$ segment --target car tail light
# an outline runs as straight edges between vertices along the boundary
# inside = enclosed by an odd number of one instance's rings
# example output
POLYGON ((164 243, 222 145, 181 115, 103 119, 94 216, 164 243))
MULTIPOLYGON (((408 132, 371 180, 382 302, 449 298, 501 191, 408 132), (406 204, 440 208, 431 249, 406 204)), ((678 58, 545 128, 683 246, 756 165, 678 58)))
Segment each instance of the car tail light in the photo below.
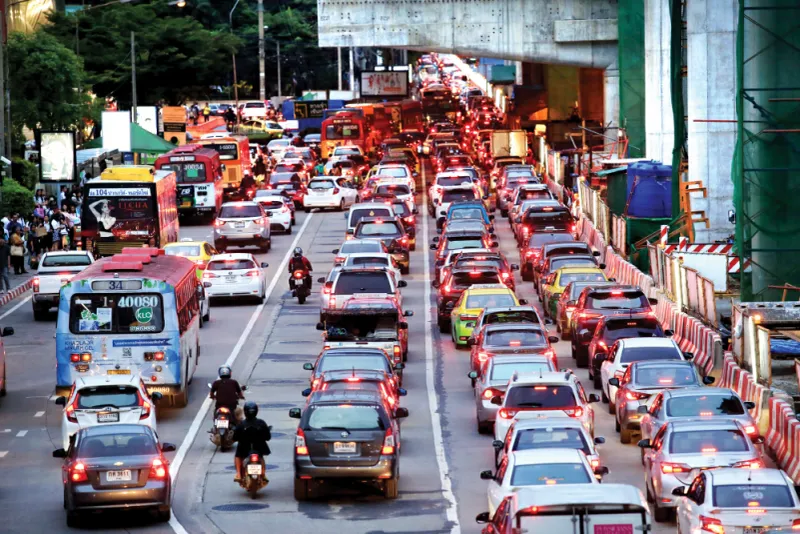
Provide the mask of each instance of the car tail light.
POLYGON ((334 259, 334 263, 340 263, 344 262, 346 258, 345 257, 337 256, 334 259))
POLYGON ((332 192, 334 195, 339 194, 340 190, 339 188, 334 188, 332 192))
POLYGON ((140 420, 143 420, 149 417, 151 412, 151 405, 143 396, 140 391, 138 394, 139 399, 138 404, 141 408, 140 420))
POLYGON ((330 295, 331 292, 331 288, 327 287, 324 287, 323 290, 323 294, 326 295, 330 295))
POLYGON ((714 534, 724 534, 725 530, 720 519, 707 517, 700 514, 699 518, 701 523, 700 530, 702 532, 706 532, 714 534))
POLYGON ((259 271, 257 270, 250 270, 245 273, 245 276, 251 277, 255 277, 259 276, 259 271))
POLYGON ((335 308, 336 306, 336 298, 332 296, 329 300, 329 308, 335 308))
POLYGON ((578 314, 578 318, 585 319, 601 317, 599 315, 591 313, 586 312, 582 312, 578 314))
POLYGON ((382 455, 389 455, 394 454, 395 450, 395 442, 393 434, 391 428, 387 429, 381 452, 382 455))
POLYGON ((748 425, 744 427, 745 432, 750 436, 753 436, 757 435, 757 428, 753 425, 748 425))
POLYGON ((800 519, 794 519, 792 523, 792 530, 800 530, 800 519))
POLYGON ((489 354, 485 352, 479 352, 478 355, 478 361, 481 363, 483 363, 487 361, 489 357, 489 354))
POLYGON ((760 469, 764 467, 764 462, 758 458, 749 460, 737 462, 730 466, 736 468, 753 469, 760 469))
POLYGON ((489 388, 485 389, 482 394, 482 398, 486 400, 491 400, 493 397, 498 396, 502 396, 503 394, 502 392, 494 388, 489 388))
POLYGON ((573 409, 565 410, 565 413, 571 417, 579 418, 583 416, 584 415, 584 411, 582 407, 578 407, 573 409))
POLYGON ((223 220, 217 219, 214 222, 214 226, 217 227, 221 227, 225 225, 225 223, 223 220))
POLYGON ((511 273, 506 272, 502 272, 501 275, 501 277, 505 280, 509 278, 510 274, 511 273))
POLYGON ((33 293, 38 293, 40 289, 40 280, 38 276, 32 278, 33 293))
POLYGON ((599 341, 598 344, 598 349, 600 349, 604 352, 608 349, 607 344, 603 341, 599 341))
POLYGON ((450 283, 449 283, 444 286, 443 291, 444 294, 450 294, 452 287, 450 283))
POLYGON ((77 418, 74 413, 77 406, 78 399, 80 394, 76 394, 73 402, 66 406, 65 411, 68 421, 74 423, 78 423, 77 418))
POLYGON ((667 474, 671 474, 686 473, 691 472, 692 468, 685 464, 664 462, 661 466, 662 473, 667 474))
POLYGON ((622 378, 624 375, 625 371, 617 370, 619 371, 615 371, 614 376, 615 378, 622 379, 622 378))
POLYGON ((166 461, 161 458, 155 458, 152 462, 149 475, 149 478, 162 479, 166 477, 168 472, 167 469, 167 465, 166 461))
POLYGON ((206 269, 203 273, 203 278, 206 279, 211 279, 219 277, 215 274, 207 270, 206 269))
POLYGON ((407 246, 409 243, 409 237, 406 235, 405 235, 398 241, 402 244, 400 245, 407 246))
POLYGON ((498 416, 504 419, 513 419, 517 412, 517 410, 513 410, 505 408, 501 408, 498 412, 498 416))
POLYGON ((70 480, 74 483, 87 482, 88 478, 85 466, 82 462, 77 462, 71 466, 69 470, 69 476, 70 480))
POLYGON ((395 362, 399 362, 401 357, 401 348, 398 344, 393 347, 393 354, 395 362))
POLYGON ((591 467, 594 469, 595 469, 600 466, 600 460, 598 459, 592 459, 590 462, 591 467))
POLYGON ((305 436, 302 428, 298 428, 297 430, 295 442, 295 454, 298 456, 308 456, 309 452, 306 445, 305 436))
POLYGON ((626 394, 626 399, 629 400, 640 400, 648 398, 651 395, 647 394, 638 392, 631 391, 627 391, 626 394))

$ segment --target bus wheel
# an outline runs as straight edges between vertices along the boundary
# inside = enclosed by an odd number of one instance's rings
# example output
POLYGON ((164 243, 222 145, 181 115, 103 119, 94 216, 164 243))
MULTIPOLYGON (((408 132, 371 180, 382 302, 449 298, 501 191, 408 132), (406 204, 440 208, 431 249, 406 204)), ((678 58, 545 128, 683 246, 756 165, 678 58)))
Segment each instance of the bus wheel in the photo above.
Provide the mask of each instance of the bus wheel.
POLYGON ((173 398, 173 402, 176 407, 182 408, 187 406, 189 402, 189 364, 188 359, 185 367, 186 379, 186 384, 183 391, 174 395, 173 398))

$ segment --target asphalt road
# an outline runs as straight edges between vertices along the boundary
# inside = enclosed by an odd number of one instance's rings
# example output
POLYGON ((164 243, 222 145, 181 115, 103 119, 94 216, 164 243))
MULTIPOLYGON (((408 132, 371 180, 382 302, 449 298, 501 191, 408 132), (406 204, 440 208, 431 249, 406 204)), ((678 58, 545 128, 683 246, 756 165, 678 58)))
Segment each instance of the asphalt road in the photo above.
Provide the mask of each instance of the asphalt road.
MULTIPOLYGON (((190 406, 183 409, 158 409, 160 439, 177 444, 180 451, 168 455, 176 472, 173 521, 166 526, 132 514, 106 514, 85 525, 88 530, 209 533, 255 532, 266 527, 276 532, 395 533, 480 532, 474 515, 487 509, 486 484, 478 478, 481 470, 493 468, 492 437, 477 434, 471 385, 467 376, 469 351, 455 349, 448 336, 438 334, 428 266, 432 263, 427 245, 435 232, 430 220, 419 222, 417 251, 412 253, 411 272, 404 294, 404 306, 416 313, 409 319, 410 349, 403 383, 409 394, 401 401, 411 413, 403 422, 403 449, 398 500, 386 501, 376 492, 353 486, 331 487, 321 498, 300 504, 293 499, 292 449, 296 422, 288 417, 288 410, 305 402, 300 393, 308 384, 308 372, 302 369, 303 362, 312 361, 321 348, 321 334, 314 329, 319 311, 319 285, 315 283, 311 298, 302 307, 289 295, 284 260, 289 249, 301 245, 314 266, 314 278, 326 274, 333 262, 332 252, 344 239, 344 217, 339 213, 298 213, 294 236, 275 236, 272 250, 258 259, 269 262, 268 279, 274 289, 263 307, 253 303, 214 304, 211 321, 201 332, 201 363, 191 388, 190 406), (219 453, 206 438, 211 416, 205 413, 206 383, 215 377, 218 365, 233 359, 234 376, 248 385, 247 398, 260 404, 261 414, 273 428, 272 455, 267 459, 270 484, 252 500, 233 480, 233 452, 219 453)), ((60 461, 50 457, 59 435, 61 411, 49 400, 54 386, 54 321, 34 323, 30 303, 21 298, 0 310, 0 326, 14 326, 16 335, 5 339, 8 356, 9 392, 0 403, 0 510, 4 532, 66 532, 60 481, 60 461)), ((637 447, 621 445, 604 405, 596 405, 596 433, 608 439, 598 450, 611 471, 606 481, 644 485, 637 447)), ((496 225, 502 251, 516 264, 518 255, 506 221, 498 219, 496 225)), ((210 227, 182 225, 181 236, 210 240, 210 227)), ((558 343, 559 366, 575 368, 567 342, 558 343)), ((518 295, 536 303, 532 285, 518 280, 518 295)), ((584 370, 576 370, 588 392, 594 391, 584 370)), ((674 525, 656 525, 653 532, 674 532, 674 525)), ((420 218, 428 216, 420 198, 420 218)))

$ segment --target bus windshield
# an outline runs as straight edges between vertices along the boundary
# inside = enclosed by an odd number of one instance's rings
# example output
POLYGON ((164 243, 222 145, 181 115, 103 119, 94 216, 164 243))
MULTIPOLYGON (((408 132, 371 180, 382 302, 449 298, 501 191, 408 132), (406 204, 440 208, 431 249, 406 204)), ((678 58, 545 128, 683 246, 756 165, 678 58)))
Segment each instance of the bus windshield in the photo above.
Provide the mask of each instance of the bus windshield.
POLYGON ((226 161, 237 160, 239 159, 238 147, 237 143, 210 143, 205 145, 207 148, 212 149, 218 152, 220 156, 220 160, 226 161))
POLYGON ((177 183, 201 183, 205 182, 207 177, 205 164, 201 162, 182 162, 180 163, 172 163, 164 164, 160 169, 167 170, 171 170, 176 173, 177 183))
POLYGON ((135 293, 113 294, 92 293, 75 295, 71 298, 69 321, 70 331, 74 334, 114 334, 157 333, 162 331, 164 327, 164 320, 162 296, 156 293, 148 294, 135 293))
POLYGON ((346 139, 359 139, 361 134, 359 124, 349 123, 347 124, 339 124, 329 125, 326 127, 325 136, 327 140, 346 139))

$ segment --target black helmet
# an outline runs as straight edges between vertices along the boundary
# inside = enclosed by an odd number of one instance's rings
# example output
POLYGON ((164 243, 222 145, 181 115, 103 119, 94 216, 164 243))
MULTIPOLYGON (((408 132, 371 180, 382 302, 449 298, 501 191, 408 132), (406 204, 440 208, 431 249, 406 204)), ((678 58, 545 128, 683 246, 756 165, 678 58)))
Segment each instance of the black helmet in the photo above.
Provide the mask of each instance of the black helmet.
POLYGON ((302 248, 298 247, 297 246, 294 250, 294 257, 299 258, 303 256, 303 252, 302 248))
POLYGON ((220 378, 230 378, 232 373, 231 368, 226 365, 222 365, 224 366, 220 366, 218 370, 218 374, 220 378))
POLYGON ((255 418, 258 413, 258 407, 256 403, 252 401, 247 401, 243 407, 243 411, 246 419, 250 420, 255 418))

